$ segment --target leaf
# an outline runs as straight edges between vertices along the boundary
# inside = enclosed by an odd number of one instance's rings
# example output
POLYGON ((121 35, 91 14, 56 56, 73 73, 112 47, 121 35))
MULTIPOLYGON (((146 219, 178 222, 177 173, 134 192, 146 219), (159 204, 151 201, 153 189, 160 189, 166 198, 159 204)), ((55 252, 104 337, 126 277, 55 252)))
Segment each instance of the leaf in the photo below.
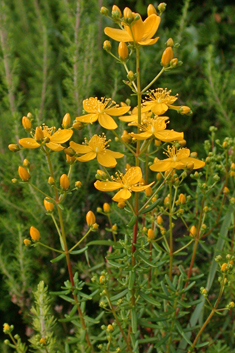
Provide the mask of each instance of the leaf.
POLYGON ((49 261, 52 263, 54 263, 58 262, 66 256, 64 253, 62 254, 61 254, 57 257, 49 261))
POLYGON ((125 267, 127 265, 123 264, 120 264, 111 260, 108 259, 108 263, 114 267, 121 268, 125 267))
POLYGON ((59 295, 59 297, 66 301, 71 303, 74 304, 75 304, 75 300, 72 298, 65 295, 59 295))
POLYGON ((83 248, 78 250, 71 251, 70 254, 75 255, 80 254, 87 250, 88 248, 88 246, 87 246, 83 248))
POLYGON ((116 295, 110 298, 111 302, 115 301, 125 296, 125 295, 128 291, 128 289, 126 289, 116 295))
POLYGON ((117 245, 114 241, 108 240, 96 240, 89 242, 87 245, 87 247, 91 245, 105 245, 110 246, 117 245))
POLYGON ((133 215, 130 221, 127 225, 128 228, 133 227, 136 222, 137 218, 138 217, 134 215, 134 217, 133 215))
POLYGON ((134 335, 137 331, 137 315, 135 309, 132 309, 131 312, 131 322, 132 332, 134 335))
POLYGON ((156 205, 161 201, 159 199, 154 202, 149 206, 148 207, 143 209, 143 211, 141 211, 139 215, 150 212, 150 211, 156 207, 156 205))
POLYGON ((140 291, 140 296, 146 301, 155 306, 160 307, 161 305, 160 303, 153 299, 153 297, 151 297, 151 296, 144 293, 140 291))
POLYGON ((138 253, 138 255, 145 263, 151 267, 158 267, 158 265, 155 265, 149 260, 141 253, 138 253))

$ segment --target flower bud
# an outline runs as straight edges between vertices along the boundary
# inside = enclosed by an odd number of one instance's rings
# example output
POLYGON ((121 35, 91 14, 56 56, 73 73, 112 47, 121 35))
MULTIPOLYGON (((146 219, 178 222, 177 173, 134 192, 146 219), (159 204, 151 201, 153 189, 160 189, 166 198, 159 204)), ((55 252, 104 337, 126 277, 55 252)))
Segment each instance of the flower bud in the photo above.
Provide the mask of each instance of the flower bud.
POLYGON ((4 331, 9 331, 10 329, 10 328, 9 324, 5 323, 3 326, 3 331, 6 332, 4 331))
POLYGON ((227 263, 223 263, 221 266, 221 271, 224 272, 227 270, 227 265, 228 267, 227 263))
POLYGON ((109 12, 107 8, 103 6, 102 6, 100 10, 100 13, 106 16, 107 16, 109 12))
POLYGON ((131 141, 131 136, 125 129, 122 134, 121 138, 123 141, 123 142, 127 143, 131 141))
POLYGON ((147 15, 149 16, 153 14, 157 14, 157 12, 155 8, 152 4, 149 4, 147 8, 147 15))
POLYGON ((70 147, 64 149, 65 154, 70 156, 71 157, 75 155, 77 153, 70 147))
POLYGON ((179 110, 179 113, 183 115, 188 114, 191 112, 191 108, 187 106, 181 106, 179 110))
POLYGON ((235 163, 232 163, 231 165, 231 169, 234 170, 235 170, 235 163))
POLYGON ((45 198, 44 201, 44 206, 46 210, 46 211, 50 212, 53 211, 54 207, 54 204, 52 202, 48 201, 48 198, 45 198))
POLYGON ((75 156, 71 156, 67 154, 66 155, 66 162, 69 164, 73 164, 76 159, 75 156))
POLYGON ((190 229, 190 236, 195 237, 197 234, 197 230, 195 226, 193 225, 190 229))
POLYGON ((185 195, 181 193, 182 194, 180 194, 178 199, 180 204, 185 204, 186 203, 186 199, 185 195))
POLYGON ((122 15, 121 11, 119 7, 115 5, 113 5, 112 10, 112 16, 115 17, 122 17, 122 15))
POLYGON ((76 181, 75 183, 75 187, 79 189, 79 187, 80 189, 82 185, 81 181, 76 181))
POLYGON ((20 150, 20 147, 16 144, 9 144, 8 147, 9 150, 13 152, 16 152, 20 150))
POLYGON ((159 147, 161 145, 161 141, 156 139, 154 141, 155 146, 159 147))
POLYGON ((35 227, 31 226, 30 231, 30 235, 32 239, 32 240, 37 241, 40 239, 40 232, 35 227))
POLYGON ((46 345, 46 339, 42 337, 41 337, 39 342, 43 345, 46 345))
POLYGON ((27 113, 27 118, 32 119, 33 117, 32 113, 30 112, 27 113))
POLYGON ((125 207, 125 203, 123 200, 122 202, 118 202, 117 206, 121 209, 123 209, 125 207))
POLYGON ((62 123, 62 127, 65 129, 69 128, 71 123, 71 118, 69 113, 66 113, 63 118, 62 123))
POLYGON ((29 131, 30 129, 31 131, 32 126, 31 122, 29 118, 25 116, 23 116, 22 120, 22 124, 25 130, 29 131))
POLYGON ((158 219, 156 220, 158 225, 162 225, 163 224, 163 220, 161 216, 160 215, 156 218, 158 219))
POLYGON ((116 232, 117 230, 117 226, 118 225, 114 224, 111 229, 112 229, 112 232, 116 232))
POLYGON ((170 62, 170 66, 172 67, 176 67, 178 63, 178 59, 177 58, 173 58, 170 62))
POLYGON ((109 213, 111 209, 109 204, 108 203, 104 203, 103 206, 103 210, 105 213, 109 213))
POLYGON ((105 281, 105 276, 103 275, 102 274, 99 278, 99 281, 102 285, 105 281))
POLYGON ((73 125, 72 125, 74 129, 81 130, 83 127, 83 123, 78 121, 73 122, 73 125))
POLYGON ((11 180, 13 184, 15 184, 19 181, 15 178, 14 178, 11 180))
POLYGON ((173 39, 171 38, 169 38, 166 43, 166 46, 169 47, 173 47, 174 43, 173 39))
POLYGON ((23 164, 24 167, 28 168, 30 165, 30 161, 29 163, 28 159, 24 159, 23 164))
POLYGON ((177 142, 180 144, 181 148, 182 147, 186 145, 186 141, 187 140, 183 139, 177 142))
POLYGON ((64 175, 61 175, 60 180, 60 184, 61 188, 65 191, 69 189, 70 184, 68 176, 66 174, 62 174, 64 175))
POLYGON ((88 211, 88 213, 86 215, 86 221, 88 226, 91 226, 95 224, 96 220, 94 213, 92 211, 88 211))
POLYGON ((107 331, 112 332, 113 331, 113 327, 110 323, 107 327, 107 331))
POLYGON ((22 180, 22 181, 26 182, 30 179, 30 175, 27 170, 23 167, 19 166, 18 169, 18 173, 20 177, 22 180))
POLYGON ((133 20, 134 18, 134 16, 131 10, 127 7, 126 7, 123 12, 124 19, 128 21, 130 24, 133 20))
POLYGON ((48 179, 48 183, 51 185, 54 185, 55 183, 55 182, 54 178, 50 176, 48 179))
POLYGON ((193 158, 197 158, 197 154, 198 156, 197 152, 193 152, 189 155, 193 158))
POLYGON ((103 44, 103 49, 107 51, 108 52, 112 51, 111 50, 111 42, 109 40, 105 40, 103 44))
POLYGON ((119 57, 122 61, 126 61, 127 60, 129 55, 128 48, 125 42, 120 42, 118 47, 118 51, 119 57))
POLYGON ((97 230, 99 227, 100 226, 96 223, 94 223, 92 227, 93 227, 94 230, 97 230))
POLYGON ((145 188, 145 193, 147 197, 150 197, 153 193, 153 191, 151 187, 149 186, 146 190, 145 188))
POLYGON ((132 166, 128 163, 127 162, 125 167, 126 171, 128 171, 131 167, 132 166))
POLYGON ((43 140, 44 136, 42 129, 40 127, 36 127, 35 134, 35 138, 37 142, 41 142, 43 140))
POLYGON ((171 61, 173 58, 173 52, 172 47, 167 47, 163 53, 162 56, 161 60, 161 64, 163 67, 168 66, 171 61))
POLYGON ((231 191, 225 186, 223 190, 224 195, 225 194, 227 194, 231 191))
POLYGON ((166 197, 165 197, 164 201, 164 205, 167 206, 169 205, 170 199, 168 196, 166 197))
POLYGON ((152 229, 148 229, 147 235, 149 240, 151 240, 155 238, 155 234, 153 230, 152 229))
POLYGON ((160 172, 158 172, 156 176, 156 178, 158 181, 162 179, 162 176, 160 172))
POLYGON ((165 3, 161 3, 158 5, 158 9, 160 13, 161 15, 166 9, 167 4, 165 3))
POLYGON ((24 239, 24 241, 23 241, 25 246, 29 246, 31 243, 32 242, 28 239, 24 239))

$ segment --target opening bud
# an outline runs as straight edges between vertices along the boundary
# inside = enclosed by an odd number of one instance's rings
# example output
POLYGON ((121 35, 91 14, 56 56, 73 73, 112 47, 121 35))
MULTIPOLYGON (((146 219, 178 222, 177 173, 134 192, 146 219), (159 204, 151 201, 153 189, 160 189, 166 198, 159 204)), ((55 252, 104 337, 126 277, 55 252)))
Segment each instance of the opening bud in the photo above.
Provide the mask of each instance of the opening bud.
POLYGON ((177 58, 173 58, 170 63, 170 65, 172 68, 177 66, 178 62, 178 59, 177 58))
POLYGON ((28 239, 24 239, 24 241, 23 241, 25 246, 29 246, 31 243, 32 242, 28 239))
POLYGON ((119 7, 115 5, 113 5, 112 10, 112 16, 115 17, 122 17, 122 15, 121 11, 119 7))
POLYGON ((73 122, 73 125, 72 125, 74 129, 81 130, 83 127, 83 123, 78 121, 73 122))
POLYGON ((190 235, 191 237, 195 237, 197 234, 197 230, 195 226, 193 225, 190 229, 190 235))
POLYGON ((186 199, 185 195, 181 193, 179 196, 178 200, 180 204, 185 204, 186 203, 186 199))
POLYGON ((13 184, 15 184, 19 181, 15 178, 14 178, 11 180, 13 184))
POLYGON ((158 225, 162 225, 163 224, 163 220, 161 216, 160 215, 156 218, 158 219, 156 220, 158 225))
POLYGON ((191 108, 187 106, 181 106, 179 110, 179 113, 183 115, 188 114, 190 114, 191 110, 191 108))
POLYGON ((166 197, 165 197, 164 201, 164 205, 167 206, 169 205, 170 199, 168 196, 166 197))
POLYGON ((103 206, 103 210, 105 213, 109 213, 111 209, 109 204, 108 203, 104 203, 103 206))
POLYGON ((197 154, 198 156, 197 152, 193 152, 189 155, 193 158, 197 158, 197 154))
POLYGON ((131 142, 132 138, 130 134, 131 133, 128 133, 125 129, 122 134, 121 138, 123 141, 123 142, 127 143, 131 142))
POLYGON ((153 230, 152 229, 148 229, 147 235, 149 240, 151 240, 155 238, 155 234, 153 230))
POLYGON ((28 159, 24 159, 23 164, 24 167, 28 168, 30 165, 30 161, 29 163, 28 159))
POLYGON ((65 147, 64 151, 66 154, 67 155, 71 156, 71 157, 75 155, 75 151, 70 147, 66 148, 65 147))
POLYGON ((54 178, 50 176, 48 179, 48 183, 51 185, 54 185, 55 183, 55 182, 54 178))
POLYGON ((109 12, 107 8, 103 6, 102 6, 100 10, 100 13, 104 15, 105 16, 107 16, 109 12))
POLYGON ((91 226, 95 224, 96 220, 96 218, 93 212, 92 211, 88 211, 88 213, 86 215, 86 221, 88 226, 91 226))
POLYGON ((45 198, 44 201, 44 206, 47 212, 52 212, 54 208, 54 204, 51 202, 50 202, 48 198, 45 198))
POLYGON ((37 142, 41 142, 43 140, 44 136, 42 129, 40 127, 36 127, 35 134, 35 138, 37 142))
POLYGON ((125 20, 129 23, 131 23, 133 21, 134 17, 134 16, 131 10, 127 7, 126 7, 123 12, 124 20, 125 20))
POLYGON ((22 120, 22 124, 25 130, 29 131, 30 129, 31 131, 32 126, 31 121, 28 117, 24 116, 23 116, 22 120))
POLYGON ((8 147, 9 150, 13 152, 16 152, 20 150, 20 147, 16 144, 9 144, 8 147))
POLYGON ((102 275, 99 277, 99 281, 101 284, 105 283, 105 279, 106 280, 104 275, 102 275))
POLYGON ((149 4, 147 8, 147 15, 149 16, 153 14, 157 14, 157 12, 155 8, 152 4, 149 4))
POLYGON ((22 181, 26 182, 30 179, 30 175, 27 170, 23 167, 19 166, 18 169, 18 173, 20 177, 22 180, 22 181))
POLYGON ((65 174, 63 174, 60 178, 60 184, 61 188, 65 191, 69 189, 70 184, 68 176, 65 174))
POLYGON ((41 338, 39 342, 41 343, 39 344, 46 345, 46 339, 42 337, 41 338))
POLYGON ((71 124, 71 118, 69 113, 66 113, 63 118, 62 123, 62 127, 65 129, 69 128, 71 124))
POLYGON ((166 43, 165 43, 167 47, 173 47, 174 43, 173 39, 171 38, 169 38, 166 43))
POLYGON ((164 68, 165 67, 169 66, 170 63, 173 58, 173 52, 172 47, 167 47, 163 53, 162 56, 161 60, 161 64, 164 68))
POLYGON ((153 193, 153 191, 151 187, 149 186, 146 190, 145 188, 145 193, 147 197, 150 197, 153 193))
MULTIPOLYGON (((129 55, 128 48, 125 42, 120 42, 118 47, 118 51, 119 57, 122 61, 126 61, 127 60, 129 55)), ((128 74, 129 76, 129 73, 128 74)))
POLYGON ((37 241, 40 239, 40 232, 35 227, 31 226, 30 231, 30 235, 32 239, 32 240, 37 241))
POLYGON ((179 141, 178 142, 181 147, 185 146, 187 142, 185 142, 187 141, 183 139, 179 141))
POLYGON ((112 48, 111 43, 109 40, 105 40, 103 44, 103 49, 107 51, 108 52, 112 51, 111 50, 111 46, 112 48))
POLYGON ((106 173, 102 170, 100 170, 98 169, 96 173, 96 178, 100 180, 105 180, 107 177, 106 173))

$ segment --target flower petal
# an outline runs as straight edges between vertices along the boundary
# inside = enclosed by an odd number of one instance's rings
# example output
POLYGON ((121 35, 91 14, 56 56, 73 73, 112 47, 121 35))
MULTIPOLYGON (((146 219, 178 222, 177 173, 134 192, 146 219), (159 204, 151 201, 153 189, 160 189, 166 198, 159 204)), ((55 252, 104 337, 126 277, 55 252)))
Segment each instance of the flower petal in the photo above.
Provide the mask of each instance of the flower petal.
POLYGON ((117 128, 118 126, 112 117, 108 115, 105 113, 100 113, 102 114, 98 114, 98 120, 100 125, 104 128, 109 130, 113 130, 117 128))
POLYGON ((124 106, 126 107, 121 107, 115 108, 113 107, 105 109, 105 113, 109 114, 107 115, 116 116, 120 116, 127 113, 130 109, 132 107, 128 106, 124 106))
POLYGON ((142 39, 144 41, 153 37, 157 31, 161 20, 160 16, 155 15, 157 14, 153 14, 149 16, 148 16, 143 23, 144 25, 144 35, 142 39))
POLYGON ((34 149, 40 147, 40 144, 36 142, 36 140, 32 138, 24 138, 19 140, 19 144, 25 148, 34 149))
POLYGON ((106 150, 106 154, 107 153, 111 155, 115 158, 121 158, 125 155, 119 152, 108 150, 106 150))
POLYGON ((97 160, 102 166, 107 167, 114 168, 116 166, 117 162, 115 158, 110 154, 109 155, 108 151, 104 151, 97 154, 97 160))
POLYGON ((165 130, 163 131, 159 131, 154 134, 156 138, 160 140, 161 141, 168 142, 175 141, 179 141, 184 139, 184 132, 180 133, 173 130, 165 130))
POLYGON ((194 165, 193 169, 197 169, 201 168, 205 166, 205 162, 200 160, 194 159, 196 158, 189 157, 185 159, 182 159, 181 162, 185 164, 187 167, 187 163, 188 164, 193 162, 194 164, 194 165))
POLYGON ((104 33, 111 38, 117 41, 122 42, 129 42, 133 41, 132 37, 130 35, 126 30, 116 29, 108 27, 107 26, 104 30, 104 33))
POLYGON ((57 143, 51 142, 47 143, 46 142, 46 146, 50 149, 54 151, 60 151, 64 149, 64 147, 57 143))
POLYGON ((128 116, 123 116, 119 117, 120 120, 125 122, 129 122, 138 121, 138 115, 126 115, 128 116))
POLYGON ((190 150, 187 148, 181 148, 183 149, 179 149, 176 154, 178 160, 184 159, 189 157, 190 153, 190 150))
POLYGON ((90 98, 83 100, 83 108, 86 112, 91 113, 97 113, 99 106, 100 101, 97 98, 91 97, 90 98))
POLYGON ((144 133, 136 134, 132 134, 132 138, 133 137, 138 140, 145 140, 151 137, 152 135, 152 133, 148 132, 142 132, 144 133))
POLYGON ((73 130, 67 129, 59 129, 61 130, 57 130, 50 138, 50 141, 54 143, 64 143, 68 141, 71 137, 73 134, 73 130))
POLYGON ((151 110, 154 114, 158 115, 162 115, 163 114, 168 110, 168 106, 164 103, 156 103, 151 106, 151 110))
POLYGON ((80 157, 77 157, 75 158, 81 162, 87 162, 94 159, 95 157, 96 159, 96 153, 92 151, 90 152, 89 152, 80 157))
POLYGON ((131 192, 128 190, 124 188, 122 189, 118 192, 116 193, 112 199, 116 202, 120 202, 128 199, 131 197, 131 192))
POLYGON ((159 37, 157 37, 153 39, 147 39, 143 41, 139 41, 138 44, 143 45, 152 45, 156 43, 158 41, 159 37))
POLYGON ((175 168, 173 166, 174 163, 170 160, 172 159, 164 159, 166 160, 159 161, 150 166, 150 169, 153 171, 157 172, 161 172, 175 168))
POLYGON ((107 182, 97 180, 94 184, 95 188, 101 191, 113 191, 119 189, 123 187, 122 183, 120 183, 112 181, 105 181, 107 182))
POLYGON ((140 192, 147 189, 148 188, 155 183, 153 182, 147 185, 141 186, 133 186, 131 187, 132 191, 136 192, 140 192))
POLYGON ((142 178, 142 172, 140 168, 141 167, 131 167, 126 173, 123 177, 123 184, 125 184, 129 186, 133 185, 139 182, 142 178))
POLYGON ((131 30, 129 26, 125 26, 125 29, 129 34, 132 39, 130 40, 133 41, 133 37, 134 36, 135 43, 136 42, 142 41, 141 40, 144 35, 144 23, 140 15, 138 14, 140 16, 139 20, 138 20, 131 26, 131 30), (131 35, 133 34, 133 36, 131 35))
POLYGON ((80 122, 88 123, 92 124, 94 122, 98 119, 98 114, 94 114, 96 113, 92 114, 88 114, 78 117, 76 117, 76 120, 80 122))
POLYGON ((70 143, 70 147, 77 153, 79 153, 83 154, 88 153, 92 151, 92 148, 89 146, 83 144, 83 145, 75 143, 76 142, 71 141, 70 143))

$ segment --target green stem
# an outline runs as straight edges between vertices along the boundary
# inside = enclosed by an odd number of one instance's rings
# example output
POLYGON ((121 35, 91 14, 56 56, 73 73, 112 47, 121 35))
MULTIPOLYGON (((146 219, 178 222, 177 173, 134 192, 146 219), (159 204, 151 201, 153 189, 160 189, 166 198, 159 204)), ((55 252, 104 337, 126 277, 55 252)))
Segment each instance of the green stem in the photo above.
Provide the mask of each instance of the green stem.
POLYGON ((28 183, 36 190, 42 194, 46 197, 54 201, 55 200, 48 195, 38 188, 33 184, 30 182, 28 183))
POLYGON ((76 244, 68 251, 69 253, 75 249, 88 235, 91 231, 91 227, 88 231, 76 244))
POLYGON ((147 89, 148 91, 148 87, 149 89, 153 83, 160 77, 163 72, 164 72, 165 68, 163 67, 162 69, 150 83, 143 89, 141 93, 143 94, 147 89))
POLYGON ((135 152, 128 144, 124 142, 121 138, 116 132, 117 131, 112 130, 113 134, 117 137, 122 144, 124 144, 127 149, 129 149, 129 150, 135 157, 135 152))
POLYGON ((36 243, 46 248, 59 253, 64 253, 64 251, 62 251, 55 249, 40 242, 38 242, 36 243))
MULTIPOLYGON (((126 63, 123 62, 124 67, 128 75, 129 71, 127 67, 126 63)), ((137 91, 137 87, 134 81, 131 82, 131 83, 136 91, 137 91)))
POLYGON ((172 215, 172 186, 171 182, 169 188, 170 194, 169 211, 169 220, 170 238, 170 253, 169 251, 170 259, 169 276, 169 277, 172 282, 172 277, 173 259, 173 254, 174 256, 173 249, 173 232, 172 215))
MULTIPOLYGON (((111 230, 112 229, 112 225, 113 227, 110 216, 108 213, 107 215, 109 222, 111 230)), ((114 231, 112 230, 112 233, 115 244, 116 242, 116 236, 114 231)))

